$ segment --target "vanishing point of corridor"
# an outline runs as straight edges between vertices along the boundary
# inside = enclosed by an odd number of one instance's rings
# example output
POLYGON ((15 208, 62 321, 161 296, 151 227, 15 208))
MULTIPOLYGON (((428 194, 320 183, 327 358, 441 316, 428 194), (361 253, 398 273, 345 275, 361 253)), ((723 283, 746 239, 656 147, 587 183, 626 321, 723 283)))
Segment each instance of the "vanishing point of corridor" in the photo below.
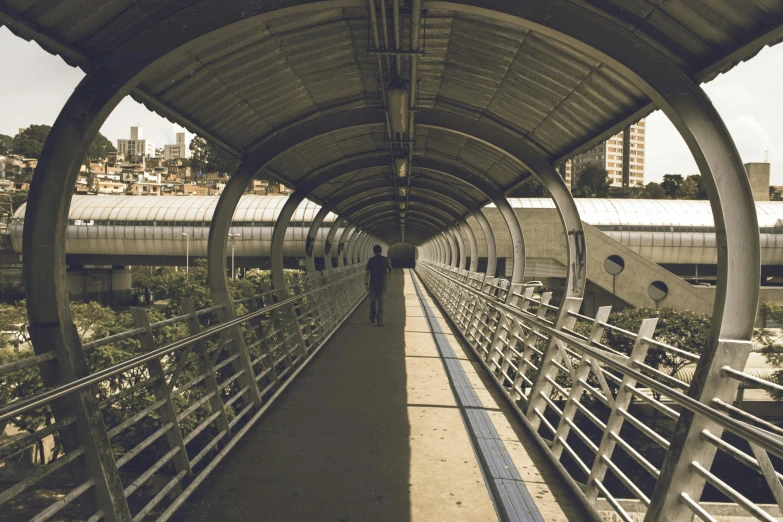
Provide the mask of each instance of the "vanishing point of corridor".
POLYGON ((299 376, 298 383, 279 398, 262 423, 254 427, 177 514, 176 521, 250 520, 367 521, 468 521, 509 520, 553 522, 584 519, 553 472, 514 417, 500 395, 491 392, 455 336, 412 272, 395 271, 388 288, 386 326, 379 328, 368 322, 368 302, 363 302, 312 363, 299 376), (496 470, 481 457, 489 439, 507 452, 506 465, 496 470), (477 435, 471 427, 480 411, 493 424, 477 435), (474 389, 474 405, 461 406, 466 386, 474 389), (499 489, 491 484, 498 475, 512 477, 499 489), (450 345, 457 357, 442 354, 450 345))

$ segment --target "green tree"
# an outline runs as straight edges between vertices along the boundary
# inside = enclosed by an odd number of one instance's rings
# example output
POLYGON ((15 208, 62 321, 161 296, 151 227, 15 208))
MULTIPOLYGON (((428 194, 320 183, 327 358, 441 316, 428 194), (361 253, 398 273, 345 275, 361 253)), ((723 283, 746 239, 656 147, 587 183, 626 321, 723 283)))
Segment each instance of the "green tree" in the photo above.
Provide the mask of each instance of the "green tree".
POLYGON ((12 153, 13 149, 13 144, 14 138, 10 136, 6 135, 0 134, 0 155, 4 155, 12 153))
POLYGON ((783 197, 780 192, 776 190, 774 186, 770 186, 769 189, 769 195, 770 201, 779 201, 783 200, 783 197))
POLYGON ((17 134, 13 140, 13 151, 14 153, 27 158, 39 158, 44 145, 50 131, 51 127, 47 125, 31 125, 17 134))
MULTIPOLYGON (((654 338, 663 343, 697 355, 701 353, 706 343, 710 331, 711 319, 709 315, 686 311, 680 311, 670 308, 664 308, 656 309, 643 307, 621 311, 610 315, 609 323, 627 331, 637 332, 644 318, 659 317, 655 331, 654 338)), ((648 351, 645 363, 669 375, 673 375, 679 370, 690 363, 686 360, 660 348, 652 346, 648 351)), ((623 353, 630 354, 635 341, 611 329, 606 329, 605 336, 607 345, 623 353)))
POLYGON ((692 179, 696 183, 697 189, 697 194, 695 199, 700 200, 708 200, 709 198, 706 185, 702 176, 697 174, 695 175, 691 175, 686 179, 692 179))
POLYGON ((649 182, 644 188, 641 192, 639 196, 642 199, 666 199, 666 193, 659 183, 653 182, 649 182))
POLYGON ((109 153, 116 152, 116 149, 112 143, 104 136, 100 133, 98 133, 88 149, 86 156, 86 159, 91 160, 102 160, 106 159, 109 153))
POLYGON ((197 136, 191 140, 190 147, 191 152, 190 165, 195 172, 208 173, 208 172, 231 173, 235 170, 239 163, 238 159, 202 138, 197 136))
POLYGON ((28 191, 23 191, 19 190, 13 192, 9 194, 12 202, 14 211, 18 210, 22 205, 26 203, 28 199, 29 193, 28 191))
POLYGON ((576 181, 576 184, 572 192, 575 197, 597 197, 601 198, 609 196, 610 186, 608 179, 608 172, 603 166, 594 163, 588 165, 579 171, 576 181))
MULTIPOLYGON (((779 385, 783 386, 783 346, 780 339, 771 331, 766 328, 762 328, 754 331, 754 340, 762 346, 762 352, 766 359, 768 364, 778 369, 773 375, 773 381, 779 385)), ((759 315, 762 317, 765 327, 768 322, 773 322, 779 324, 783 323, 783 306, 763 302, 759 304, 759 315)), ((773 394, 773 398, 778 401, 783 401, 783 394, 773 394)))
POLYGON ((692 175, 683 180, 682 184, 678 187, 676 195, 676 199, 689 200, 694 200, 698 199, 698 193, 699 187, 695 180, 692 179, 692 175))
POLYGON ((661 186, 669 198, 675 198, 678 190, 680 186, 683 182, 683 177, 678 174, 667 174, 663 176, 663 180, 661 186))
MULTIPOLYGON (((33 125, 23 130, 13 138, 13 152, 24 157, 31 158, 39 158, 51 128, 49 125, 33 125)), ((98 133, 88 149, 85 159, 93 160, 105 159, 109 152, 117 151, 110 141, 103 134, 98 133)))

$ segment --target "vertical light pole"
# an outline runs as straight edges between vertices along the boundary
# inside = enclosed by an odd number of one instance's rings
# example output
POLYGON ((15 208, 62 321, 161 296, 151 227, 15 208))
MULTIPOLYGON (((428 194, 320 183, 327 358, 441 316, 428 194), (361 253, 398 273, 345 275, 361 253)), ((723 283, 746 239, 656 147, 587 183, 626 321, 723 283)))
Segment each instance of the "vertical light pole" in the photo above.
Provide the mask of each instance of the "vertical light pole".
POLYGON ((182 236, 184 236, 186 241, 186 274, 189 273, 189 235, 186 233, 182 233, 182 236))
POLYGON ((232 280, 235 280, 236 276, 235 265, 235 237, 241 237, 241 234, 234 234, 228 233, 229 237, 231 237, 232 243, 231 258, 232 280))

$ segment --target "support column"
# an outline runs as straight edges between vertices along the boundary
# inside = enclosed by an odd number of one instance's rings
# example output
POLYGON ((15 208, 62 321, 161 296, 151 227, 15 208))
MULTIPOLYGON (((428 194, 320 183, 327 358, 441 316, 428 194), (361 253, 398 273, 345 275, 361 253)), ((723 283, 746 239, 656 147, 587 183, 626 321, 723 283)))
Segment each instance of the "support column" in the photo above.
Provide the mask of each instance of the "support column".
POLYGON ((337 246, 337 250, 338 268, 342 268, 345 264, 345 251, 346 243, 353 234, 356 224, 348 224, 347 225, 340 237, 339 242, 337 246))
POLYGON ((362 263, 366 263, 371 256, 372 249, 374 245, 379 241, 373 236, 375 235, 368 234, 367 240, 363 246, 362 253, 360 261, 362 263))
POLYGON ((512 241, 513 261, 512 275, 510 281, 513 284, 522 284, 524 279, 525 257, 525 245, 520 224, 515 213, 505 197, 500 201, 495 201, 495 204, 508 225, 512 241))
POLYGON ((437 237, 433 237, 431 240, 431 246, 433 250, 433 257, 432 261, 436 263, 442 263, 443 256, 440 243, 437 237))
POLYGON ((478 264, 478 252, 477 241, 472 229, 466 220, 459 225, 465 233, 468 239, 468 243, 470 254, 470 260, 469 272, 476 272, 478 264))
POLYGON ((357 229, 356 233, 352 234, 352 235, 348 242, 346 254, 346 262, 348 265, 352 265, 356 263, 355 249, 357 245, 363 238, 366 233, 362 230, 357 229))
POLYGON ((291 218, 301 202, 304 200, 304 195, 297 190, 289 196, 286 202, 280 212, 275 223, 272 236, 270 257, 271 263, 271 277, 273 289, 280 292, 279 295, 281 299, 285 297, 287 291, 284 273, 283 251, 285 240, 285 235, 289 225, 291 218))
POLYGON ((459 256, 460 254, 458 246, 453 233, 451 229, 447 229, 442 233, 448 243, 450 248, 451 253, 450 258, 450 266, 457 267, 459 263, 459 256))
POLYGON ((630 185, 630 166, 631 144, 631 126, 629 125, 623 130, 623 142, 622 165, 622 188, 625 190, 629 189, 630 185))
POLYGON ((485 273, 485 277, 495 277, 497 267, 496 244, 493 231, 486 217, 481 210, 479 210, 473 214, 482 230, 487 244, 487 268, 485 273))
MULTIPOLYGON (((322 225, 323 221, 330 211, 330 206, 324 205, 315 216, 308 231, 306 242, 305 257, 306 271, 313 274, 316 270, 315 265, 315 243, 322 225)), ((325 268, 331 268, 331 266, 327 266, 325 262, 325 268)))
POLYGON ((452 250, 449 244, 441 231, 436 237, 439 242, 442 249, 442 259, 441 263, 444 265, 451 265, 451 260, 452 250))
MULTIPOLYGON (((381 244, 379 240, 374 236, 370 235, 366 244, 364 248, 362 263, 366 263, 374 254, 372 250, 375 244, 381 244)), ((382 249, 384 247, 381 245, 382 249)))
POLYGON ((325 268, 327 270, 331 270, 335 267, 333 261, 338 249, 335 243, 335 237, 338 230, 345 223, 345 219, 341 217, 336 217, 332 225, 329 230, 324 246, 323 253, 325 268))
POLYGON ((361 264, 364 259, 366 246, 371 238, 369 234, 365 232, 359 239, 355 248, 354 255, 355 260, 355 264, 361 264))
POLYGON ((455 264, 461 271, 465 269, 467 256, 464 241, 461 233, 459 229, 459 224, 456 225, 448 229, 448 230, 456 241, 458 246, 459 252, 458 260, 455 264))

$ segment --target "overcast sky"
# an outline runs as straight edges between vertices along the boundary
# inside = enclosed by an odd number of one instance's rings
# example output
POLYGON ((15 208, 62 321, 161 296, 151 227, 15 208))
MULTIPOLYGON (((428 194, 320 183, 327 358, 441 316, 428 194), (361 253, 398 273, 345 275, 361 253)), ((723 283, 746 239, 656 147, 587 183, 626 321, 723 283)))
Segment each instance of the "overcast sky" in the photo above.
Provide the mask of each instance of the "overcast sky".
MULTIPOLYGON (((740 65, 706 85, 705 89, 730 129, 744 163, 765 161, 767 150, 772 172, 772 184, 783 185, 783 44, 772 48, 766 48, 748 62, 740 65)), ((68 66, 59 58, 46 53, 34 43, 29 43, 12 35, 6 28, 0 27, 0 61, 3 65, 3 80, 0 84, 0 133, 14 136, 20 128, 35 124, 52 124, 66 100, 83 75, 80 70, 68 66)), ((697 168, 685 144, 666 117, 659 110, 647 119, 645 182, 658 181, 667 173, 696 174, 697 168)), ((145 136, 159 147, 174 142, 175 133, 184 129, 150 111, 130 98, 125 98, 107 119, 101 132, 116 144, 117 138, 129 138, 129 126, 141 125, 145 136)))

